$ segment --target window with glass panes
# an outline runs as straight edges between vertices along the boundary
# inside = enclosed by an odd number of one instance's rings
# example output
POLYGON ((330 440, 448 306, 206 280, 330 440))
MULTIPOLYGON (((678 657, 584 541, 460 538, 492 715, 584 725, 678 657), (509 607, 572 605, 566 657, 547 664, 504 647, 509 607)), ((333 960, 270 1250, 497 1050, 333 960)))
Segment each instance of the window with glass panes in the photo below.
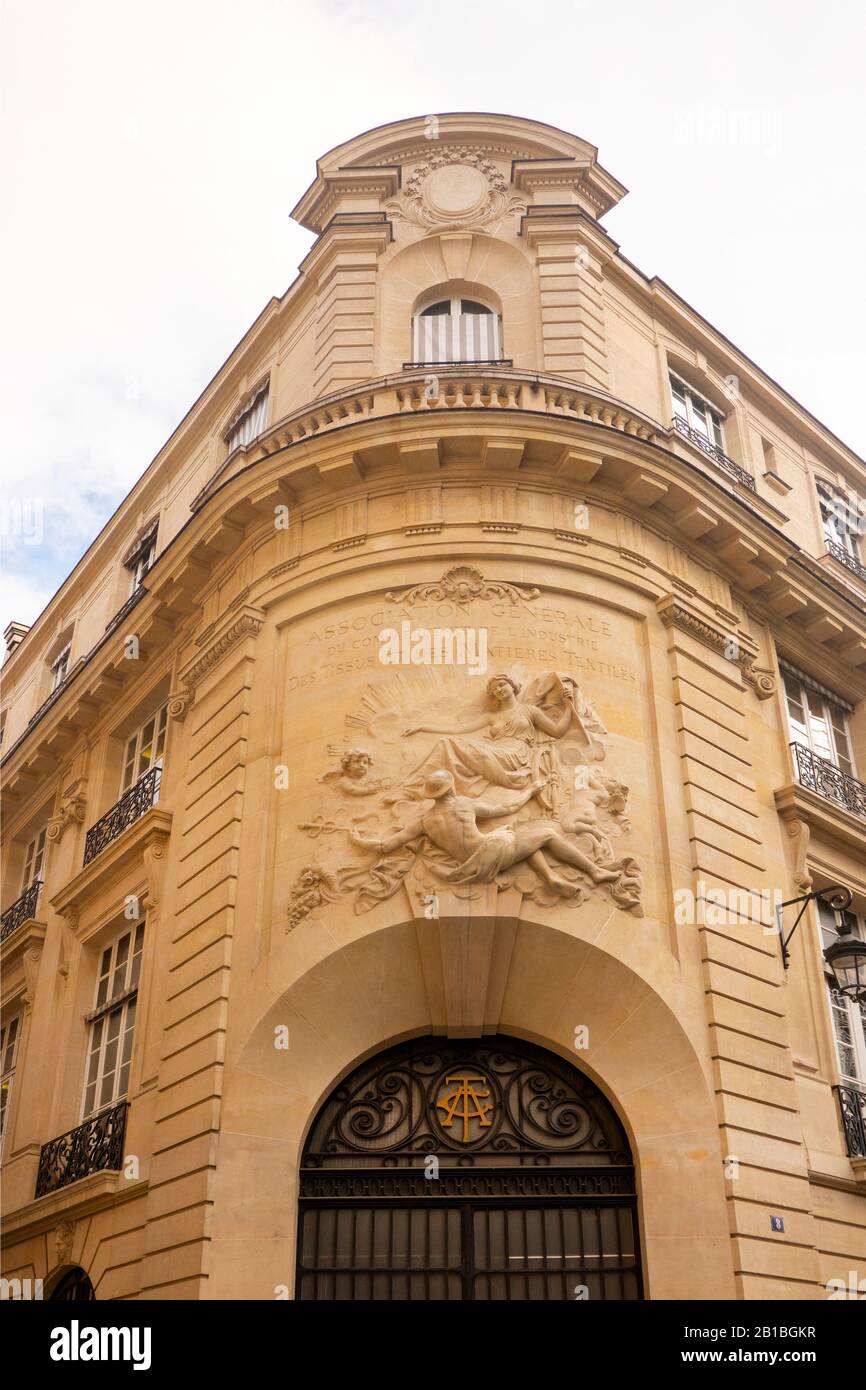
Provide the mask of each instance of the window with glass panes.
POLYGON ((46 843, 46 830, 44 826, 27 845, 25 851, 24 866, 21 886, 23 891, 30 887, 33 882, 43 877, 46 843))
POLYGON ((858 537, 866 519, 862 512, 862 506, 853 495, 849 496, 822 480, 817 483, 818 496, 824 535, 826 540, 843 548, 856 559, 860 558, 858 537))
POLYGON ((128 1091, 133 1043, 138 985, 140 976, 144 931, 142 922, 120 935, 101 952, 94 1008, 89 1020, 90 1024, 82 1119, 124 1098, 128 1091))
POLYGON ((854 777, 855 773, 844 710, 827 696, 786 671, 784 677, 789 724, 793 741, 807 747, 817 756, 831 763, 846 775, 854 777))
POLYGON ((66 678, 68 671, 71 645, 67 645, 61 652, 51 665, 52 681, 51 686, 52 692, 58 688, 66 678))
POLYGON ((724 440, 722 424, 723 418, 721 414, 696 392, 677 377, 670 375, 670 385, 674 417, 698 432, 710 443, 724 451, 724 440))
POLYGON ((127 739, 124 754, 121 785, 121 795, 132 786, 153 766, 162 766, 165 746, 167 719, 167 703, 146 720, 140 728, 127 739))
POLYGON ((130 596, 139 588, 154 561, 156 553, 156 527, 145 538, 137 550, 126 563, 131 573, 130 596))
POLYGON ((236 419, 225 436, 229 455, 237 448, 246 445, 265 429, 267 422, 269 383, 265 383, 256 392, 250 403, 236 419))
POLYGON ((501 324, 499 315, 482 303, 458 297, 453 297, 428 306, 415 316, 413 352, 415 362, 431 364, 454 362, 487 362, 501 360, 501 324))
POLYGON ((14 1014, 0 1026, 0 1065, 2 1072, 0 1099, 0 1142, 4 1133, 15 1071, 21 1018, 20 1014, 14 1014))
MULTIPOLYGON (((854 1081, 866 1087, 866 1001, 849 1000, 837 989, 832 971, 826 966, 825 976, 840 1076, 846 1081, 854 1081)), ((828 904, 818 899, 818 905, 822 944, 824 949, 838 939, 834 913, 828 904)), ((845 923, 860 940, 866 940, 866 925, 861 917, 850 911, 841 913, 845 923)))

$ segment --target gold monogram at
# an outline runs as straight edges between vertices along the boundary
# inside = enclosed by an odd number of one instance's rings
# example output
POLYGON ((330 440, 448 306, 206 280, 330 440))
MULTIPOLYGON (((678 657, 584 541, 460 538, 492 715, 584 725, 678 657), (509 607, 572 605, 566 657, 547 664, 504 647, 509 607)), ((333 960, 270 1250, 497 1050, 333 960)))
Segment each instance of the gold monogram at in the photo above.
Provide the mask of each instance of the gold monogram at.
POLYGON ((487 1076, 459 1076, 449 1075, 445 1079, 445 1087, 454 1085, 454 1089, 437 1100, 437 1108, 443 1110, 445 1118, 440 1122, 444 1128, 451 1128, 455 1119, 462 1120, 462 1143, 468 1143, 473 1139, 472 1122, 477 1120, 479 1126, 485 1128, 491 1125, 490 1113, 493 1109, 490 1086, 487 1076))

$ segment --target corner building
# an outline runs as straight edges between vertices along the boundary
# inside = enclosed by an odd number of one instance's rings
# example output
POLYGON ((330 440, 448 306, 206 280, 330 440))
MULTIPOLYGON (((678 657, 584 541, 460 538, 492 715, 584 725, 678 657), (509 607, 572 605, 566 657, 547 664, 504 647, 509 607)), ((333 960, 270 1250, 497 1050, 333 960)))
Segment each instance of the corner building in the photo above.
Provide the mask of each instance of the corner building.
POLYGON ((3 694, 3 867, 4 1275, 44 1280, 45 1297, 85 1299, 820 1299, 866 1274, 866 1058, 862 1006, 839 990, 822 954, 837 928, 830 908, 810 900, 783 965, 774 905, 840 883, 853 892, 844 926, 863 938, 866 903, 866 564, 862 531, 865 464, 666 285, 623 258, 602 219, 626 192, 584 140, 530 120, 484 113, 400 121, 355 137, 326 155, 293 214, 316 238, 288 292, 271 300, 32 628, 10 625, 3 694))

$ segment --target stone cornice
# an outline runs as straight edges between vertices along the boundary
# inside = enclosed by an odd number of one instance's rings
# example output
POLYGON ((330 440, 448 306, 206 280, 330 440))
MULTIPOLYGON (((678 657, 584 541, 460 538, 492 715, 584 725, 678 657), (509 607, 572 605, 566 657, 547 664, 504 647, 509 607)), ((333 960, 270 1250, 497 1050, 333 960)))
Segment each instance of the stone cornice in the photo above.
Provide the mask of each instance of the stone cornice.
POLYGON ((410 118, 376 127, 337 146, 317 161, 317 176, 292 211, 292 217, 311 230, 317 230, 318 214, 330 180, 356 171, 368 177, 372 167, 386 169, 430 153, 431 147, 474 145, 521 164, 530 161, 569 160, 581 171, 590 171, 609 196, 624 196, 625 188, 597 163, 597 149, 585 140, 551 125, 529 119, 496 113, 452 112, 410 118))
POLYGON ((335 257, 353 253, 372 253, 377 256, 386 250, 393 237, 391 221, 370 213, 364 222, 330 222, 301 263, 301 273, 311 277, 321 275, 335 257))
POLYGON ((200 681, 237 643, 248 637, 256 637, 264 624, 265 616, 261 610, 246 605, 238 612, 230 611, 209 630, 207 636, 208 648, 181 671, 181 680, 189 692, 193 692, 200 681))
POLYGON ((10 934, 2 944, 2 968, 5 988, 10 976, 19 965, 22 969, 24 980, 24 991, 20 996, 26 1012, 30 1011, 35 991, 36 982, 47 932, 47 924, 37 919, 31 919, 21 924, 17 930, 10 934))
MULTIPOLYGON (((802 553, 776 526, 773 509, 713 471, 712 462, 691 458, 689 447, 673 445, 659 426, 612 398, 569 381, 502 369, 477 374, 442 372, 446 389, 435 408, 426 408, 414 389, 422 377, 416 372, 383 379, 363 394, 352 389, 332 398, 316 412, 281 422, 258 442, 254 453, 201 497, 196 515, 161 553, 148 576, 148 588, 128 621, 150 658, 167 653, 196 615, 201 593, 230 556, 247 543, 247 528, 273 521, 275 504, 330 506, 335 493, 375 487, 378 476, 394 478, 395 421, 399 421, 400 454, 410 475, 433 467, 444 482, 450 470, 440 462, 451 437, 478 436, 493 455, 503 439, 515 457, 516 440, 525 446, 509 477, 598 497, 647 516, 658 533, 700 544, 702 561, 726 576, 752 612, 781 632, 789 615, 796 614, 812 654, 851 674, 852 697, 863 698, 855 668, 866 668, 866 614, 827 579, 798 564, 802 553), (539 446, 549 462, 528 466, 526 461, 539 446), (363 468, 354 462, 363 450, 363 468)), ((24 733, 2 761, 7 785, 18 804, 35 793, 84 731, 98 724, 106 705, 115 706, 120 688, 137 673, 124 657, 122 624, 102 638, 37 724, 24 733)), ((249 615, 234 632, 209 633, 212 651, 197 655, 182 674, 183 687, 190 690, 232 642, 254 631, 249 615)), ((241 616, 236 610, 226 624, 233 628, 241 616)))
POLYGON ((126 1179, 123 1174, 115 1171, 100 1171, 29 1203, 4 1216, 0 1225, 4 1239, 9 1240, 13 1235, 19 1240, 31 1236, 37 1236, 52 1230, 60 1220, 77 1219, 90 1215, 122 1201, 127 1201, 145 1196, 149 1185, 146 1179, 133 1182, 126 1179))
POLYGON ((788 822, 803 821, 826 842, 862 854, 866 851, 866 822, 842 806, 801 785, 795 780, 774 791, 774 801, 782 819, 788 822))
POLYGON ((82 908, 114 877, 124 870, 137 858, 141 858, 146 871, 150 866, 147 854, 157 848, 156 858, 163 859, 158 846, 163 846, 169 837, 172 821, 172 814, 156 805, 149 810, 111 842, 87 865, 70 880, 49 902, 55 911, 64 918, 73 932, 77 930, 82 908))
POLYGON ((758 651, 757 646, 738 630, 734 632, 719 626, 684 597, 668 593, 655 605, 664 626, 678 628, 713 650, 726 656, 740 670, 743 680, 753 688, 759 699, 766 699, 775 694, 777 688, 773 671, 755 666, 758 651))
POLYGON ((341 202, 345 199, 351 200, 359 197, 375 197, 381 203, 394 196, 400 188, 401 171, 399 166, 380 165, 368 167, 359 166, 349 169, 343 168, 323 175, 313 187, 315 192, 304 204, 302 215, 298 219, 308 229, 322 233, 328 221, 340 207, 341 202))
POLYGON ((538 159, 513 161, 512 176, 514 185, 520 192, 531 193, 540 188, 568 188, 579 201, 575 205, 576 210, 581 200, 587 202, 596 217, 602 216, 620 201, 626 191, 622 185, 598 165, 587 161, 555 159, 549 160, 538 159))

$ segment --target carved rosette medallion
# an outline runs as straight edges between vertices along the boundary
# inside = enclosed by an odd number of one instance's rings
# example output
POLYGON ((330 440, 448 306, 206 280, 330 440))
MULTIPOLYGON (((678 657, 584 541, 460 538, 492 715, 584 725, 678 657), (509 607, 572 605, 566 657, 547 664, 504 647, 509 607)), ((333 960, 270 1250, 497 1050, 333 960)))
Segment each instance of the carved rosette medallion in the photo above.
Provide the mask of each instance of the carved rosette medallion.
POLYGON ((450 146, 436 151, 414 169, 403 190, 385 205, 387 211, 431 232, 456 228, 481 227, 514 211, 525 211, 525 203, 511 194, 509 185, 503 174, 480 147, 450 146))

